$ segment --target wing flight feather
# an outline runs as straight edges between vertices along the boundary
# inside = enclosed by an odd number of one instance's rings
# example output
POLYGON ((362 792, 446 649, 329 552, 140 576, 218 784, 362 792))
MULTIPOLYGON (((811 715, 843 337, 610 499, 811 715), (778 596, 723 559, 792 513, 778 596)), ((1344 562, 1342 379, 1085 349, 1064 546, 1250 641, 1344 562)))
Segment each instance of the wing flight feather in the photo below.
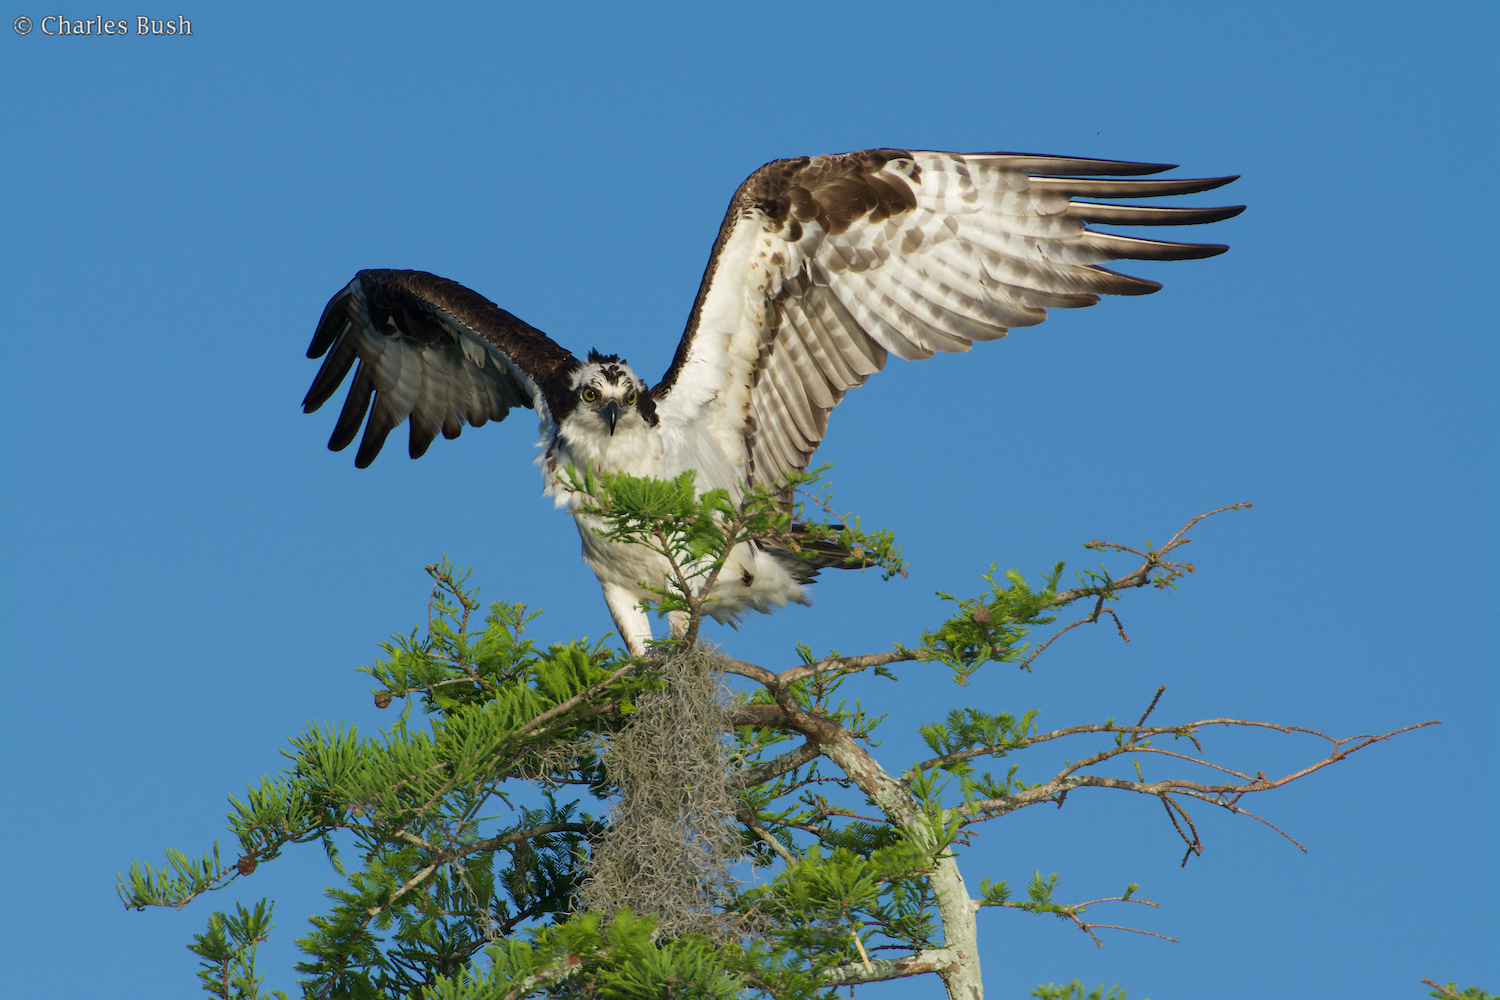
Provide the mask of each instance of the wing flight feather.
POLYGON ((354 367, 354 378, 328 445, 334 451, 345 449, 365 426, 355 464, 362 469, 374 461, 391 431, 409 419, 409 455, 420 458, 440 432, 447 440, 458 437, 465 423, 477 427, 491 420, 502 420, 513 406, 535 408, 545 419, 560 420, 570 400, 563 387, 578 361, 548 337, 461 284, 420 271, 364 270, 328 302, 307 352, 310 359, 327 355, 304 400, 304 412, 314 412, 328 400, 354 367))
POLYGON ((966 351, 976 342, 999 339, 1012 328, 1042 323, 1048 309, 1093 306, 1101 295, 1146 295, 1162 286, 1100 266, 1118 259, 1185 260, 1221 254, 1224 245, 1169 242, 1091 230, 1087 225, 1172 226, 1210 223, 1237 215, 1243 207, 1194 208, 1086 203, 1073 198, 1148 198, 1210 191, 1236 178, 1140 179, 1172 165, 1006 153, 961 154, 884 149, 771 162, 750 176, 732 199, 674 362, 653 392, 661 420, 694 448, 711 447, 750 482, 769 482, 783 472, 806 467, 826 431, 827 417, 846 392, 883 367, 888 353, 908 360, 966 351))

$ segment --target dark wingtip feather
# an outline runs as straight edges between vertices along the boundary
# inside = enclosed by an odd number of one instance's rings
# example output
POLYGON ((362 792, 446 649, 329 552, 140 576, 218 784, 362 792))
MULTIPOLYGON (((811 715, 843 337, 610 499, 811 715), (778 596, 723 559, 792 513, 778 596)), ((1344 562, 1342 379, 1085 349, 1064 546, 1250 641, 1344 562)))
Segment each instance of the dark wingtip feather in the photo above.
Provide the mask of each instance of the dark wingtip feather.
POLYGON ((1223 213, 1211 221, 1221 221, 1227 219, 1236 217, 1241 214, 1246 210, 1247 206, 1242 205, 1236 206, 1226 206, 1217 210, 1223 213))
POLYGON ((1131 206, 1072 201, 1067 206, 1066 213, 1068 217, 1087 223, 1115 225, 1169 226, 1208 224, 1237 216, 1244 211, 1245 206, 1198 208, 1158 206, 1131 206))
POLYGON ((356 457, 356 468, 367 468, 380 453, 390 433, 408 417, 409 413, 396 402, 397 398, 377 390, 374 399, 356 457))
POLYGON ((374 390, 371 370, 364 362, 360 361, 344 405, 329 441, 328 448, 332 451, 341 451, 351 443, 367 413, 374 390))
POLYGON ((348 337, 336 343, 331 353, 325 358, 302 403, 304 413, 313 413, 322 406, 344 380, 357 358, 357 346, 353 337, 348 337))
POLYGON ((419 420, 418 413, 414 412, 409 419, 409 440, 408 451, 410 458, 414 460, 422 457, 427 451, 441 429, 441 425, 428 423, 419 420))
POLYGON ((1107 274, 1122 280, 1112 284, 1108 290, 1109 294, 1128 296, 1152 294, 1162 289, 1163 284, 1151 280, 1128 275, 1097 265, 1091 265, 1089 269, 1107 274))
POLYGON ((1039 176, 1031 178, 1030 184, 1033 189, 1048 190, 1075 197, 1141 198, 1192 194, 1216 189, 1238 179, 1238 175, 1208 178, 1152 179, 1065 177, 1039 176))
POLYGON ((1010 165, 1036 174, 1049 175, 1101 176, 1131 176, 1153 174, 1177 168, 1178 164, 1151 163, 1093 158, 1005 152, 982 154, 965 154, 973 156, 1002 156, 1010 160, 1010 165))
POLYGON ((1242 175, 1227 175, 1218 177, 1197 179, 1196 183, 1203 186, 1198 187, 1193 193, 1200 193, 1204 191, 1213 190, 1227 185, 1239 179, 1242 175))
POLYGON ((1156 260, 1179 260, 1200 259, 1221 254, 1229 248, 1225 245, 1213 244, 1179 243, 1146 239, 1090 230, 1085 230, 1079 239, 1079 245, 1104 251, 1113 259, 1156 260))
POLYGON ((392 427, 382 427, 376 426, 373 419, 366 427, 357 452, 355 462, 356 468, 363 469, 368 467, 375 459, 382 449, 392 427))
POLYGON ((347 318, 347 304, 352 295, 352 282, 332 297, 325 306, 307 351, 307 358, 314 359, 322 356, 334 342, 347 318))

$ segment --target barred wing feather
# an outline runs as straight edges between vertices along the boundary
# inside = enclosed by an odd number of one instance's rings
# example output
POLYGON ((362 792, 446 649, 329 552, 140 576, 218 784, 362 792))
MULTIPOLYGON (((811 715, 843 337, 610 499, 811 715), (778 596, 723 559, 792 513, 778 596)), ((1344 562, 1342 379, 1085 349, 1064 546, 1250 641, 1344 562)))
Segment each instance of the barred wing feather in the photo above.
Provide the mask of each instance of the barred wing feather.
POLYGON ((1205 192, 1236 179, 1137 179, 1169 165, 999 153, 974 154, 870 150, 846 154, 775 161, 754 172, 732 199, 674 363, 654 392, 664 429, 692 451, 714 450, 752 482, 769 482, 785 471, 805 468, 825 434, 829 414, 846 393, 884 366, 889 353, 910 361, 969 350, 975 342, 1000 339, 1012 328, 1042 323, 1048 309, 1093 306, 1101 294, 1136 295, 1155 292, 1161 285, 1101 267, 1117 259, 1177 260, 1212 256, 1227 247, 1144 239, 1090 230, 1086 224, 1169 226, 1207 223, 1237 215, 1242 207, 1194 208, 1097 204, 1073 198, 1137 198, 1205 192))
POLYGON ((330 450, 343 450, 365 426, 355 464, 364 469, 376 458, 390 432, 410 417, 409 455, 420 458, 440 431, 448 440, 458 437, 465 423, 474 426, 504 419, 513 406, 536 408, 544 421, 551 421, 562 401, 558 389, 579 362, 540 332, 461 284, 420 271, 365 270, 328 302, 307 353, 311 359, 327 355, 305 398, 304 411, 310 413, 321 407, 354 368, 349 392, 329 442, 330 450))

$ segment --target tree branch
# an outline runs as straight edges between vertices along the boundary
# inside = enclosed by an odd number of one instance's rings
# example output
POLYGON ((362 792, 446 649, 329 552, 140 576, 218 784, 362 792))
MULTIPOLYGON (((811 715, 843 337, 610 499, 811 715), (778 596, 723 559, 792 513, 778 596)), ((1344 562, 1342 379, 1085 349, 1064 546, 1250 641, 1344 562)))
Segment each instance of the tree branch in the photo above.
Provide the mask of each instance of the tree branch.
POLYGON ((919 649, 914 650, 898 649, 890 652, 831 658, 811 664, 794 667, 780 673, 777 677, 781 684, 788 684, 830 671, 846 671, 854 672, 890 663, 918 659, 923 651, 919 649))
POLYGON ((1180 779, 1170 779, 1154 782, 1132 781, 1097 775, 1079 775, 1072 773, 1078 765, 1073 765, 1049 781, 1013 795, 971 802, 948 811, 948 815, 969 819, 988 819, 1045 801, 1061 801, 1068 791, 1081 787, 1100 787, 1131 791, 1161 797, 1184 795, 1236 812, 1247 812, 1236 805, 1245 794, 1266 791, 1280 787, 1339 761, 1359 750, 1405 732, 1439 723, 1435 720, 1404 727, 1381 735, 1369 735, 1337 739, 1303 728, 1240 720, 1216 719, 1193 723, 1181 728, 1193 730, 1208 724, 1238 725, 1270 728, 1285 732, 1302 732, 1320 736, 1334 744, 1334 750, 1326 757, 1300 770, 1274 780, 1259 776, 1244 783, 1212 785, 1180 779))
POLYGON ((867 970, 864 963, 851 963, 828 970, 824 975, 823 984, 827 986, 875 982, 945 971, 961 959, 959 955, 951 946, 937 949, 926 950, 902 959, 889 959, 873 958, 868 961, 871 968, 867 970))
POLYGON ((1224 511, 1248 509, 1253 505, 1247 502, 1225 506, 1194 517, 1158 550, 1148 547, 1146 552, 1127 546, 1095 540, 1085 543, 1085 547, 1098 550, 1108 549, 1118 552, 1129 552, 1145 559, 1142 566, 1124 577, 1111 581, 1108 586, 1084 586, 1059 592, 1053 602, 1054 607, 1069 603, 1078 599, 1151 584, 1160 587, 1166 586, 1186 573, 1195 572, 1191 563, 1177 563, 1165 561, 1162 557, 1182 545, 1190 543, 1193 539, 1185 537, 1185 532, 1204 519, 1224 511), (1164 567, 1169 571, 1164 578, 1150 579, 1151 571, 1164 567))
POLYGON ((439 868, 454 861, 485 851, 556 832, 592 833, 602 829, 602 824, 562 823, 549 823, 474 842, 463 844, 456 848, 439 849, 419 837, 400 831, 395 836, 421 848, 435 853, 434 860, 414 875, 382 903, 365 911, 372 918, 387 910, 439 868))
POLYGON ((815 740, 808 740, 799 747, 781 754, 769 761, 741 769, 731 777, 734 789, 740 790, 758 785, 795 769, 819 756, 822 752, 815 740))
POLYGON ((555 960, 550 966, 524 979, 505 994, 503 1000, 518 1000, 531 994, 541 988, 561 981, 581 971, 583 967, 577 956, 565 955, 555 960))

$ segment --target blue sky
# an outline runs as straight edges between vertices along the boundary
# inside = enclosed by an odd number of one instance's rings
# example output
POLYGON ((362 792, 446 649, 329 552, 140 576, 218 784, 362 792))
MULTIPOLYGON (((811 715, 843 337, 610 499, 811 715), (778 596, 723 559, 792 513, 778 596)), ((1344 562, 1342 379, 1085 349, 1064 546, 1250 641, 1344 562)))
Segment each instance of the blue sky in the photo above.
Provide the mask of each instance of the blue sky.
MULTIPOLYGON (((915 569, 904 582, 846 573, 819 582, 816 604, 711 635, 739 658, 785 666, 797 640, 854 653, 910 641, 940 613, 933 591, 973 592, 991 561, 1034 573, 1059 558, 1092 563, 1082 540, 1160 541, 1192 515, 1238 500, 1256 504, 1201 527, 1189 552, 1199 571, 1174 593, 1133 594, 1122 603, 1128 646, 1103 627, 1072 632, 1027 675, 999 668, 965 689, 915 667, 860 692, 887 720, 880 755, 894 769, 923 754, 914 729, 960 705, 1041 712, 1044 727, 1136 714, 1163 683, 1162 719, 1244 716, 1350 735, 1442 719, 1261 800, 1257 810, 1308 847, 1306 856, 1253 820, 1201 814, 1208 852, 1179 868, 1181 848, 1154 802, 1103 793, 990 824, 962 860, 971 881, 1059 871, 1065 900, 1095 898, 1137 881, 1162 909, 1123 915, 1182 943, 1115 934, 1099 950, 1058 921, 988 910, 979 917, 990 995, 1015 998, 1046 980, 1123 983, 1134 997, 1423 996, 1423 976, 1500 989, 1496 908, 1496 323, 1496 5, 1218 4, 549 6, 245 5, 117 12, 191 19, 192 36, 2 39, 3 455, 4 776, 0 980, 26 998, 194 996, 189 940, 213 907, 269 895, 280 900, 267 984, 292 989, 293 940, 320 905, 327 864, 313 847, 184 912, 125 913, 113 893, 117 872, 170 846, 196 853, 222 834, 225 796, 279 765, 282 742, 312 719, 380 726, 358 666, 423 614, 425 564, 443 553, 474 567, 487 595, 542 607, 541 638, 603 633, 611 626, 570 524, 539 497, 530 413, 438 444, 417 464, 396 446, 365 472, 323 448, 337 407, 304 417, 297 406, 316 366, 302 355, 323 303, 361 267, 420 267, 467 283, 571 348, 619 351, 652 380, 669 362, 729 193, 768 158, 878 146, 1037 152, 1174 162, 1188 175, 1244 174, 1242 181, 1189 203, 1251 206, 1204 235, 1234 247, 1212 260, 1124 268, 1166 282, 1164 292, 1065 314, 964 355, 891 365, 840 407, 825 445, 841 507, 896 530, 915 569)), ((1209 745, 1236 767, 1273 772, 1317 755, 1312 741, 1212 734, 1209 745)), ((890 999, 939 995, 935 980, 860 989, 890 999)))

